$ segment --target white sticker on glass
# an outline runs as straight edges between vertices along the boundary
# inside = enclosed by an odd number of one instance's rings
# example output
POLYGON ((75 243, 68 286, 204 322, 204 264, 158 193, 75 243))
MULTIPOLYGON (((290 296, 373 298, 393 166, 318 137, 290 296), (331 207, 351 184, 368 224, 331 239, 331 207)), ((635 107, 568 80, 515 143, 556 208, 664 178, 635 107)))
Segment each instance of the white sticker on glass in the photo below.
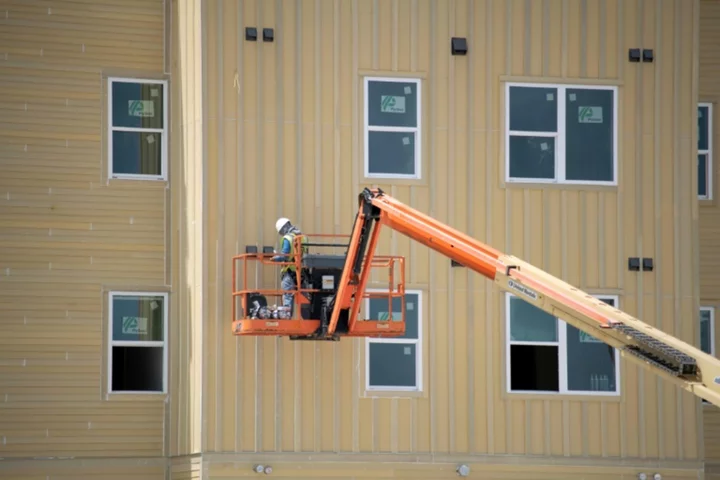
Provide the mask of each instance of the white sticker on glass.
POLYGON ((404 354, 407 355, 411 355, 412 353, 411 347, 404 347, 404 354))
POLYGON ((402 142, 405 145, 409 145, 410 143, 410 138, 408 137, 403 137, 402 142))
POLYGON ((548 144, 546 142, 542 142, 540 145, 541 150, 546 151, 548 148, 548 144))
POLYGON ((572 101, 576 101, 576 94, 572 93, 570 94, 569 95, 569 100, 572 101))
POLYGON ((408 95, 412 93, 412 88, 409 86, 405 86, 404 88, 404 92, 407 96, 408 95))
POLYGON ((547 93, 546 96, 547 101, 553 101, 554 97, 554 94, 552 93, 547 93))

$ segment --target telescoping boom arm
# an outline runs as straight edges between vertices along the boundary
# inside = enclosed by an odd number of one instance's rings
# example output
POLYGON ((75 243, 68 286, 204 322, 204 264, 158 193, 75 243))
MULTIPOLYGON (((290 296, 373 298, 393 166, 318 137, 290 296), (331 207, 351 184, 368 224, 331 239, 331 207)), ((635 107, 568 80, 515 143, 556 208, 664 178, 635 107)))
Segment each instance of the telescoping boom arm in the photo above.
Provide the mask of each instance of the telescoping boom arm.
POLYGON ((514 256, 504 254, 396 200, 379 189, 366 189, 359 195, 359 210, 354 225, 342 278, 335 299, 335 305, 328 330, 331 335, 336 330, 341 310, 348 313, 351 332, 360 307, 356 298, 362 298, 369 275, 368 265, 372 262, 380 228, 385 225, 471 269, 493 281, 503 290, 519 296, 531 304, 618 349, 622 356, 633 360, 665 379, 720 407, 720 360, 673 336, 663 332, 524 261, 514 256))

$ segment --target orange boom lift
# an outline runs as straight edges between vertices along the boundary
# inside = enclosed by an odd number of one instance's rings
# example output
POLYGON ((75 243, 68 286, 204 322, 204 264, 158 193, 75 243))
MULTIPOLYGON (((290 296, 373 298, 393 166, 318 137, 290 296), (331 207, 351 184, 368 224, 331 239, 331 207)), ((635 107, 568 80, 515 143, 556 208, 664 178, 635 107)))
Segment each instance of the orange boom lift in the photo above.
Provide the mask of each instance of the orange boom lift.
POLYGON ((629 358, 678 386, 720 407, 720 361, 697 348, 647 324, 514 256, 504 254, 396 200, 379 189, 365 189, 358 197, 358 210, 350 236, 311 235, 306 238, 296 237, 296 251, 301 252, 301 242, 309 251, 293 256, 291 263, 295 266, 297 289, 291 292, 248 287, 251 275, 258 284, 262 280, 257 268, 263 265, 279 265, 271 262, 272 249, 261 254, 254 249, 233 258, 233 334, 240 336, 286 336, 293 340, 338 340, 343 337, 397 337, 405 334, 404 300, 396 318, 392 310, 393 298, 404 299, 404 258, 395 256, 378 256, 375 252, 382 225, 386 226, 438 252, 493 281, 501 289, 519 296, 531 304, 618 349, 625 358, 629 358), (388 319, 358 319, 363 300, 374 297, 388 299, 388 319), (292 293, 294 298, 293 313, 268 306, 267 296, 279 297, 284 293, 292 293), (366 292, 369 279, 379 271, 386 273, 387 291, 366 292), (342 253, 317 253, 332 248, 341 249, 342 253))

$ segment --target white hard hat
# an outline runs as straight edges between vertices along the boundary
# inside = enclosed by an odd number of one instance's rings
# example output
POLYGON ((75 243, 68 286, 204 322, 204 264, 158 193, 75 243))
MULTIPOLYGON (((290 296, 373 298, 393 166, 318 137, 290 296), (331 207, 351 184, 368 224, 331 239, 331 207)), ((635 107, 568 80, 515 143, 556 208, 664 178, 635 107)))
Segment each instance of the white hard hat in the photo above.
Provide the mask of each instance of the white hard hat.
POLYGON ((278 233, 280 233, 283 227, 291 221, 287 218, 283 217, 280 217, 276 222, 275 226, 278 233))

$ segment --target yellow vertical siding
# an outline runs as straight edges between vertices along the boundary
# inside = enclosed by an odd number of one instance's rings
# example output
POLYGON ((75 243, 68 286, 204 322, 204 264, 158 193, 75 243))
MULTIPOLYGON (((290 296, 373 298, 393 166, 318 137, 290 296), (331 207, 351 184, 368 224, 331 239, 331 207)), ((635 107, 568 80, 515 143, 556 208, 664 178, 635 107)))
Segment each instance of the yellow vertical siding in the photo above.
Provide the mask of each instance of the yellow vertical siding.
MULTIPOLYGON (((718 356, 720 345, 720 330, 718 320, 718 307, 720 303, 720 245, 718 241, 720 234, 720 205, 718 201, 719 162, 718 149, 720 142, 720 120, 718 113, 720 106, 720 3, 709 0, 700 0, 699 61, 699 101, 713 103, 713 120, 712 142, 713 146, 712 165, 712 200, 700 200, 699 226, 700 264, 700 305, 715 308, 715 352, 718 356)), ((704 434, 705 456, 709 466, 707 472, 714 471, 720 479, 720 409, 713 406, 704 406, 704 434)), ((716 478, 710 475, 706 478, 716 478)))
POLYGON ((203 152, 205 123, 203 119, 203 84, 202 77, 203 55, 202 20, 205 14, 200 0, 173 0, 170 7, 172 12, 172 27, 171 43, 173 47, 172 73, 173 77, 171 126, 174 133, 172 141, 171 191, 171 276, 174 293, 171 305, 173 327, 170 332, 171 346, 170 385, 172 401, 167 435, 168 451, 171 456, 187 455, 201 452, 203 437, 202 406, 203 396, 203 343, 206 313, 207 290, 204 272, 208 259, 204 254, 203 226, 205 221, 204 193, 206 157, 203 152))
MULTIPOLYGON (((157 288, 165 286, 165 184, 107 182, 106 104, 106 75, 134 69, 155 77, 163 71, 163 1, 46 2, 48 1, 0 1, 0 250, 0 458, 161 456, 163 452, 164 400, 139 398, 128 402, 106 396, 107 306, 104 296, 110 288, 157 288)), ((10 469, 8 476, 22 471, 41 475, 62 472, 62 465, 30 464, 0 462, 10 469)), ((123 472, 141 478, 151 478, 151 468, 128 469, 123 472)), ((68 475, 81 475, 93 470, 74 465, 68 475)), ((95 470, 96 477, 108 473, 101 468, 95 470)))
POLYGON ((270 2, 208 0, 206 9, 207 155, 207 302, 205 414, 208 452, 329 452, 402 454, 462 454, 574 456, 694 460, 700 457, 697 401, 630 365, 622 364, 622 400, 547 396, 521 396, 505 394, 504 301, 492 284, 462 269, 451 269, 449 260, 386 231, 380 250, 408 257, 408 287, 423 290, 424 392, 413 395, 372 396, 364 391, 364 343, 360 340, 318 344, 266 338, 235 338, 230 335, 230 258, 247 244, 274 245, 276 216, 289 216, 308 233, 350 233, 356 193, 367 184, 362 167, 362 75, 399 75, 423 78, 423 179, 378 185, 412 206, 593 292, 620 294, 620 307, 686 340, 694 339, 697 303, 695 232, 697 217, 693 163, 696 75, 693 65, 698 1, 646 0, 569 1, 281 0, 270 2), (519 187, 504 184, 504 80, 541 80, 618 84, 619 187, 519 187), (656 271, 640 275, 626 270, 628 256, 648 256, 656 259, 656 271), (275 43, 246 42, 245 26, 276 28, 275 43), (634 47, 654 48, 657 60, 652 64, 628 64, 627 49, 634 47), (450 56, 449 37, 468 36, 468 56, 450 56))

